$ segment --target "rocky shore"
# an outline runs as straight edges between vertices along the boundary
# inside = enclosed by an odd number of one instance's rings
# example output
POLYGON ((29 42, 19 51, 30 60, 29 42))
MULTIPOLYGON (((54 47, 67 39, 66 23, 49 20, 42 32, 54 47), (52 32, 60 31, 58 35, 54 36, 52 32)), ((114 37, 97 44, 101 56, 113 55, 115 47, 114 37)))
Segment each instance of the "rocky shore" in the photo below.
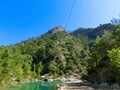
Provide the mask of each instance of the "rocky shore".
POLYGON ((73 74, 75 75, 67 76, 62 76, 57 78, 53 78, 52 76, 47 75, 41 76, 40 80, 45 81, 43 80, 52 81, 66 81, 62 83, 57 85, 58 89, 59 90, 120 90, 120 85, 117 83, 113 83, 109 84, 105 82, 98 83, 94 83, 94 84, 89 82, 85 80, 81 80, 81 77, 77 74, 73 74))
POLYGON ((58 89, 56 90, 120 90, 120 88, 119 84, 115 83, 114 83, 110 85, 109 84, 104 82, 99 84, 92 84, 88 82, 75 81, 73 82, 66 82, 58 85, 58 89))
POLYGON ((19 79, 17 82, 16 78, 13 78, 11 79, 14 85, 18 83, 36 82, 43 81, 63 81, 62 83, 57 85, 57 87, 58 89, 56 90, 120 90, 120 85, 116 83, 109 84, 105 82, 99 83, 93 83, 95 84, 86 81, 80 80, 80 76, 76 74, 76 75, 67 76, 63 76, 56 78, 54 78, 48 74, 42 76, 39 78, 35 78, 37 79, 33 78, 35 79, 32 78, 30 77, 26 79, 23 79, 19 81, 19 79))
POLYGON ((76 81, 80 80, 81 76, 80 78, 80 75, 76 74, 72 75, 67 76, 69 75, 64 75, 57 78, 55 78, 52 76, 48 74, 44 75, 39 78, 39 80, 44 81, 76 81))

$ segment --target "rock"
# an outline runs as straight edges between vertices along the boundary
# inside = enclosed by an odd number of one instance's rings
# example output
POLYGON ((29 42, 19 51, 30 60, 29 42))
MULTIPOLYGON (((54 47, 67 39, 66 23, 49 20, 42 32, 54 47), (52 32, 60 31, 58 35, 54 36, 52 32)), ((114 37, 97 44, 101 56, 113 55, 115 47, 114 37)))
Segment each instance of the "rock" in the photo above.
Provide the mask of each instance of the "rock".
POLYGON ((16 81, 17 78, 11 78, 11 79, 13 82, 16 81))
POLYGON ((1 83, 2 84, 4 85, 5 84, 5 80, 2 80, 1 83))
POLYGON ((109 84, 104 82, 102 83, 100 83, 99 86, 104 88, 109 87, 109 84))
POLYGON ((41 76, 41 78, 45 78, 45 76, 41 76))
POLYGON ((47 80, 52 82, 54 80, 52 79, 47 80))
POLYGON ((115 88, 119 88, 119 84, 115 83, 110 87, 115 88))
POLYGON ((39 81, 37 80, 39 79, 34 79, 35 82, 39 81))
POLYGON ((93 87, 99 87, 99 84, 97 83, 92 84, 93 87))
POLYGON ((35 82, 35 79, 32 79, 31 82, 35 82))
POLYGON ((91 83, 89 82, 85 82, 84 85, 87 86, 91 86, 91 83))
POLYGON ((47 77, 46 79, 45 77, 44 81, 48 81, 47 77))
POLYGON ((62 26, 59 26, 55 27, 52 29, 47 32, 49 33, 55 33, 61 31, 65 31, 65 30, 62 26))
POLYGON ((65 87, 65 85, 63 84, 58 84, 57 87, 58 89, 56 90, 66 90, 65 87))

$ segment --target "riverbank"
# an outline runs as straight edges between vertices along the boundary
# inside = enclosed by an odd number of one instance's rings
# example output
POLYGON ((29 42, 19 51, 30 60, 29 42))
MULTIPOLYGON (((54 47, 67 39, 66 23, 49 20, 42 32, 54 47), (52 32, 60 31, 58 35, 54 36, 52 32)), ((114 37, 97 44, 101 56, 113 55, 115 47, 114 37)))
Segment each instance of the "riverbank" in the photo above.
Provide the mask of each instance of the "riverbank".
POLYGON ((106 83, 94 84, 92 84, 88 82, 75 81, 73 82, 66 82, 58 85, 58 89, 56 90, 120 90, 120 88, 119 84, 115 83, 114 83, 110 85, 106 83))
POLYGON ((80 75, 79 74, 67 75, 60 76, 55 78, 52 76, 48 74, 46 74, 42 76, 38 79, 44 81, 57 81, 55 80, 60 81, 77 81, 81 79, 80 75))
MULTIPOLYGON (((17 85, 17 84, 21 84, 22 82, 22 84, 26 83, 35 82, 48 82, 61 81, 61 83, 57 84, 57 86, 58 90, 111 90, 115 89, 116 90, 120 90, 120 88, 119 84, 115 83, 114 83, 110 85, 109 84, 104 82, 102 83, 96 84, 98 83, 93 84, 86 81, 80 80, 80 76, 78 75, 77 74, 68 76, 64 75, 57 78, 53 78, 51 75, 48 74, 44 75, 39 78, 32 78, 30 77, 25 79, 17 80, 14 78, 11 79, 12 82, 11 83, 12 86, 9 87, 13 87, 17 85)), ((5 84, 3 88, 6 88, 5 84)))
POLYGON ((20 84, 28 83, 32 82, 36 82, 49 81, 49 82, 56 81, 64 81, 62 82, 69 81, 75 81, 80 80, 80 75, 74 74, 75 75, 71 75, 67 76, 69 75, 65 75, 55 78, 52 76, 48 74, 46 74, 38 78, 27 77, 22 79, 13 78, 12 77, 8 83, 5 83, 4 79, 0 84, 0 89, 3 88, 1 89, 9 87, 14 87, 20 84))
POLYGON ((11 80, 2 80, 0 83, 0 90, 5 88, 14 87, 19 86, 17 85, 22 84, 32 82, 37 82, 41 81, 41 80, 37 78, 27 77, 25 78, 20 79, 14 78, 9 79, 11 80))

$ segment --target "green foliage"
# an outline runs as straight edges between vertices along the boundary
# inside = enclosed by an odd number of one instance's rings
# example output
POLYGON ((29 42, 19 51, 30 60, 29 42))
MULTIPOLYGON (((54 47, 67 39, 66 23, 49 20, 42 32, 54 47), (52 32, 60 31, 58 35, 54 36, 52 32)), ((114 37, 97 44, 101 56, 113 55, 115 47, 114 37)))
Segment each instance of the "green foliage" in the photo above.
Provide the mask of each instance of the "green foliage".
POLYGON ((69 75, 78 74, 86 78, 86 76, 89 81, 96 82, 104 82, 102 81, 111 82, 116 82, 120 83, 120 26, 116 26, 116 27, 110 24, 104 24, 106 25, 101 25, 95 29, 91 28, 86 29, 80 28, 77 30, 71 33, 69 33, 65 31, 61 31, 53 33, 47 33, 43 35, 40 37, 30 39, 22 42, 15 45, 9 46, 3 47, 5 46, 0 46, 0 85, 2 85, 2 82, 8 83, 12 82, 12 78, 18 81, 22 80, 25 78, 39 78, 41 75, 48 74, 54 77, 55 78, 64 75, 69 75), (115 30, 112 29, 115 27, 115 30), (115 75, 112 74, 115 73, 115 75))
POLYGON ((38 76, 38 79, 40 77, 43 67, 42 62, 39 62, 36 66, 36 72, 38 76))
POLYGON ((118 68, 119 71, 120 69, 120 48, 115 48, 117 49, 113 49, 109 51, 108 50, 108 55, 110 59, 110 63, 117 68, 118 68))
POLYGON ((33 38, 22 42, 12 46, 7 46, 5 47, 1 46, 0 49, 0 82, 1 84, 4 80, 7 84, 7 82, 12 82, 12 79, 14 79, 18 81, 20 81, 25 78, 26 79, 31 77, 32 78, 39 78, 41 75, 48 74, 52 75, 55 78, 65 74, 67 75, 71 75, 75 73, 81 73, 81 76, 85 70, 85 64, 82 64, 86 61, 84 59, 83 61, 83 56, 86 56, 86 50, 84 50, 84 45, 82 41, 74 36, 71 36, 68 32, 62 31, 54 33, 52 33, 43 35, 43 36, 37 38, 33 38), (82 51, 82 55, 81 53, 82 51))
POLYGON ((101 37, 97 37, 93 46, 90 51, 90 59, 88 61, 88 80, 92 81, 93 82, 101 82, 105 81, 110 83, 111 81, 112 83, 119 82, 120 84, 120 53, 119 38, 120 26, 117 26, 113 32, 112 34, 108 32, 105 31, 104 35, 100 38, 101 37), (115 73, 115 75, 114 76, 111 74, 115 73))
MULTIPOLYGON (((39 78, 41 75, 48 74, 52 75, 54 78, 58 77, 62 75, 71 75, 75 73, 76 73, 82 76, 87 75, 86 67, 88 70, 88 75, 94 75, 96 79, 97 78, 101 75, 101 79, 105 74, 107 72, 112 72, 107 68, 109 65, 114 66, 118 65, 119 66, 118 56, 112 56, 115 52, 110 50, 113 48, 118 48, 120 44, 119 37, 119 32, 120 30, 118 26, 112 34, 108 32, 106 30, 103 36, 104 37, 101 37, 102 33, 98 32, 98 34, 92 34, 91 32, 96 33, 94 32, 100 30, 104 31, 103 28, 107 29, 112 28, 111 30, 112 32, 113 26, 108 25, 104 25, 100 27, 98 27, 98 30, 95 29, 88 29, 88 31, 83 32, 84 28, 81 32, 76 34, 69 33, 65 31, 61 31, 53 33, 47 33, 43 35, 40 37, 30 39, 17 44, 12 46, 5 46, 7 47, 1 46, 0 49, 0 83, 3 81, 7 82, 11 82, 13 77, 17 80, 21 80, 25 78, 39 78), (96 38, 94 45, 90 45, 94 40, 96 38), (116 63, 112 61, 114 58, 118 58, 118 59, 116 59, 116 63), (98 73, 103 70, 106 70, 102 72, 104 73, 98 73), (115 65, 113 64, 111 63, 115 63, 115 65), (99 35, 98 37, 96 36, 99 35)), ((119 67, 115 67, 113 68, 117 68, 119 67)))
POLYGON ((49 65, 49 72, 52 73, 52 74, 57 72, 57 63, 53 61, 51 61, 49 65))

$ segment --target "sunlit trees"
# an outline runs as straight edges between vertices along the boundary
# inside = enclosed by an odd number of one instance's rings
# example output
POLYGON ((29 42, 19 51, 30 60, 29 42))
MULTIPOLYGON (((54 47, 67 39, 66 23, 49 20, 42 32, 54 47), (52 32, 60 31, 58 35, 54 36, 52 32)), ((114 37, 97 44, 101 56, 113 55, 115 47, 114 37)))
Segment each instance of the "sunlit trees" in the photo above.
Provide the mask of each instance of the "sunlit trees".
POLYGON ((119 51, 120 53, 119 47, 120 49, 119 43, 120 45, 119 40, 120 33, 119 35, 120 29, 120 28, 118 25, 113 32, 112 34, 107 32, 105 32, 103 36, 100 38, 101 37, 97 37, 93 46, 90 51, 91 52, 90 55, 90 59, 88 61, 88 76, 90 81, 95 82, 95 81, 100 82, 104 81, 109 82, 115 82, 119 81, 120 72, 119 67, 120 56, 119 51), (113 76, 112 73, 113 73, 117 74, 113 76))
POLYGON ((110 59, 111 64, 119 69, 120 69, 120 48, 115 48, 117 49, 113 49, 109 51, 108 50, 108 55, 110 59))

